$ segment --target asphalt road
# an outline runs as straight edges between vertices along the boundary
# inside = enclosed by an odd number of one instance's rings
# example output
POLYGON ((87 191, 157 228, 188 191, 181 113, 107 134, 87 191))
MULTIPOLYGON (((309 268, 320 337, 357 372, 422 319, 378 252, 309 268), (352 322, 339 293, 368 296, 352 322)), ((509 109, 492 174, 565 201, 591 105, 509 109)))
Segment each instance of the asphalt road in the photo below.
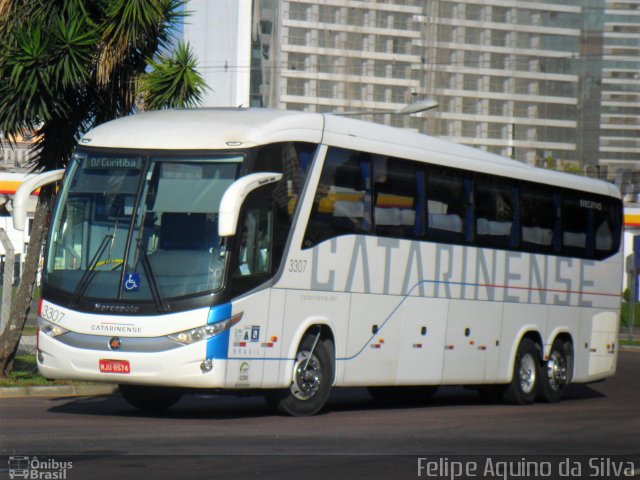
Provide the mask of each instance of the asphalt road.
MULTIPOLYGON (((373 401, 364 389, 335 389, 324 413, 310 418, 290 418, 271 414, 261 397, 187 396, 164 415, 145 415, 130 407, 120 396, 60 398, 0 398, 0 455, 73 461, 74 467, 66 472, 66 478, 248 478, 418 478, 418 458, 473 462, 484 465, 487 459, 503 458, 517 466, 525 461, 540 461, 547 456, 554 462, 575 460, 584 464, 579 478, 603 478, 612 473, 611 466, 635 464, 634 476, 640 475, 640 352, 621 352, 617 375, 603 383, 571 386, 562 402, 555 404, 537 404, 527 407, 482 404, 475 392, 458 388, 442 388, 433 400, 423 405, 381 405, 373 401)), ((424 478, 454 478, 451 471, 445 472, 441 466, 438 477, 422 473, 424 478)), ((0 473, 6 464, 0 457, 0 473)), ((482 478, 479 474, 466 478, 482 478)))

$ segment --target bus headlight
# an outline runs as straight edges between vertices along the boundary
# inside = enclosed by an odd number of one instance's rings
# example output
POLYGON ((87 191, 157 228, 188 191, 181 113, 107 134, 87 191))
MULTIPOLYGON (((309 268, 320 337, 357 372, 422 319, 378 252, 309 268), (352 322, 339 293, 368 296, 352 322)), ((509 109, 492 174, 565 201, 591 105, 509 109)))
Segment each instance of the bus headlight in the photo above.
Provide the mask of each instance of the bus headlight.
POLYGON ((238 323, 242 317, 243 313, 239 313, 225 320, 176 333, 168 335, 167 337, 181 344, 186 345, 213 337, 229 329, 234 325, 238 323))
POLYGON ((69 330, 66 329, 57 324, 55 324, 43 319, 42 317, 38 317, 38 322, 37 320, 39 330, 43 333, 51 337, 56 337, 63 334, 67 333, 69 330))

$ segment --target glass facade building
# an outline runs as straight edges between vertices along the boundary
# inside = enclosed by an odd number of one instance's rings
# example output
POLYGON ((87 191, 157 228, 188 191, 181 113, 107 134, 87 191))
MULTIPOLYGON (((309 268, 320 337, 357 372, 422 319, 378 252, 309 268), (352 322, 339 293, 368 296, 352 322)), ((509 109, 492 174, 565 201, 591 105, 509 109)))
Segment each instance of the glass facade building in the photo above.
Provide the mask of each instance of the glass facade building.
POLYGON ((640 201, 640 0, 254 0, 252 8, 251 105, 320 112, 364 110, 390 111, 427 96, 439 102, 439 109, 412 116, 386 114, 362 115, 366 119, 424 132, 537 165, 552 166, 617 181, 631 201, 640 201))

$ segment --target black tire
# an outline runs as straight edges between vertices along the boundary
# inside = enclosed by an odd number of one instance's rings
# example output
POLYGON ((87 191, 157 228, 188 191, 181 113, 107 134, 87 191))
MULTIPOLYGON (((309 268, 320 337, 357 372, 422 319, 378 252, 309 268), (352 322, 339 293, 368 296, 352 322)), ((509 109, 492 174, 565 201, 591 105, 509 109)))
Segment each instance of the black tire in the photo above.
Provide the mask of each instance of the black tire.
POLYGON ((158 387, 120 384, 119 391, 128 403, 139 409, 149 411, 162 411, 169 408, 179 401, 183 393, 178 389, 167 387, 158 387))
POLYGON ((294 378, 289 388, 280 390, 270 390, 265 393, 265 398, 269 406, 282 413, 294 416, 309 416, 313 415, 322 409, 329 396, 334 377, 334 348, 331 340, 318 340, 312 355, 308 358, 315 340, 315 335, 307 335, 303 339, 299 347, 294 368, 294 378))
POLYGON ((538 399, 544 402, 553 403, 559 402, 572 377, 572 367, 567 350, 564 343, 557 338, 552 345, 549 359, 540 366, 540 382, 538 394, 538 399))
POLYGON ((387 404, 420 404, 426 402, 435 396, 438 390, 439 386, 399 386, 397 387, 378 386, 374 387, 368 387, 368 392, 376 401, 387 404))
POLYGON ((520 343, 516 353, 512 380, 504 392, 503 399, 506 403, 525 405, 534 403, 538 393, 539 385, 539 369, 540 357, 539 350, 535 343, 529 338, 524 338, 520 343))

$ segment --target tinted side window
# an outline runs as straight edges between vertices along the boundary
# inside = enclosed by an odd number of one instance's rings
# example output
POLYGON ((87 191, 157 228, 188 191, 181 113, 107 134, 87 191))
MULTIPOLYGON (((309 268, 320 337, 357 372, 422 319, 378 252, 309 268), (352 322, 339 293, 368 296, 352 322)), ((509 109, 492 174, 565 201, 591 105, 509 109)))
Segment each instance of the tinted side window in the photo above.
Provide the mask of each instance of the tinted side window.
POLYGON ((330 148, 327 153, 306 231, 303 243, 306 248, 310 247, 330 238, 341 235, 356 233, 370 233, 372 221, 371 208, 371 168, 370 155, 339 148, 330 148))
POLYGON ((580 194, 574 193, 567 193, 563 195, 562 206, 562 248, 563 254, 570 256, 587 257, 592 255, 593 249, 593 210, 586 207, 585 201, 580 194))
MULTIPOLYGON (((272 184, 250 192, 243 205, 238 225, 236 247, 232 253, 229 282, 229 291, 231 295, 238 295, 254 288, 267 281, 276 271, 282 256, 282 245, 278 244, 274 232, 275 215, 278 207, 272 202, 274 190, 277 184, 272 184)), ((280 227, 285 229, 289 226, 285 225, 280 227)))
POLYGON ((373 190, 375 231, 376 235, 404 238, 422 237, 424 229, 424 181, 422 165, 416 162, 389 157, 373 156, 373 162, 374 186, 373 190))
POLYGON ((457 243, 465 242, 465 224, 467 218, 469 203, 469 181, 466 186, 462 172, 452 169, 430 166, 427 170, 427 180, 426 184, 427 198, 427 235, 429 239, 457 243))
POLYGON ((476 244, 500 247, 517 247, 517 226, 515 222, 517 191, 506 179, 484 175, 476 175, 476 184, 475 206, 476 216, 476 244))
POLYGON ((315 144, 300 142, 283 142, 257 147, 249 172, 276 172, 284 174, 282 179, 269 189, 270 198, 264 197, 263 201, 265 206, 269 204, 273 206, 273 242, 271 250, 271 268, 274 272, 280 263, 291 227, 295 210, 306 179, 311 162, 317 148, 315 144))
POLYGON ((523 249, 535 252, 552 253, 554 250, 554 232, 556 229, 556 208, 554 198, 552 192, 539 186, 525 185, 521 191, 521 239, 523 249))
POLYGON ((620 248, 621 232, 622 225, 621 212, 622 208, 619 201, 611 199, 607 199, 602 204, 602 209, 594 211, 595 250, 594 255, 596 259, 602 259, 617 252, 620 248))
POLYGON ((259 147, 251 170, 253 172, 277 172, 283 174, 283 178, 274 192, 274 198, 280 208, 291 217, 297 204, 317 145, 303 142, 283 142, 259 147))
POLYGON ((578 192, 564 193, 563 200, 562 220, 563 232, 563 254, 591 258, 602 259, 618 251, 620 244, 621 225, 620 214, 620 205, 618 201, 604 197, 592 197, 578 192))

